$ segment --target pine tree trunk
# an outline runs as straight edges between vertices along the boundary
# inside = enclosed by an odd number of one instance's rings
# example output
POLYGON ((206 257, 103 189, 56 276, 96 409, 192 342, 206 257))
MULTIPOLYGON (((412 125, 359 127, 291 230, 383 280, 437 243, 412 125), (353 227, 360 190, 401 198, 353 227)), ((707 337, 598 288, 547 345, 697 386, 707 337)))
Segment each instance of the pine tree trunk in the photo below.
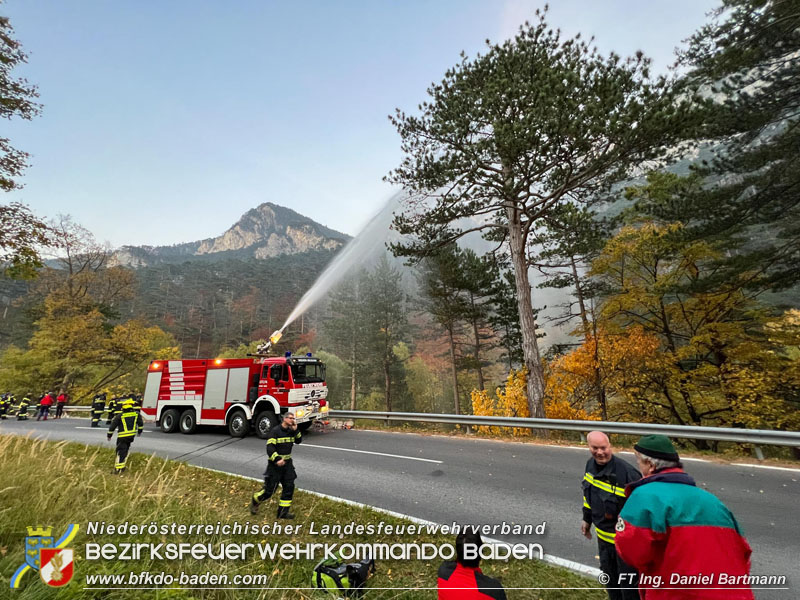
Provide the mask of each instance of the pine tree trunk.
POLYGON ((536 326, 532 303, 531 289, 529 281, 525 242, 519 210, 512 206, 508 206, 506 210, 508 221, 508 239, 514 270, 522 339, 522 344, 524 363, 528 371, 527 384, 528 406, 532 418, 545 418, 543 405, 544 391, 544 375, 536 335, 536 326))
MULTIPOLYGON (((482 368, 480 360, 480 340, 479 329, 477 319, 473 317, 472 321, 475 344, 474 357, 476 365, 478 380, 478 387, 482 392, 485 388, 484 376, 482 372, 482 368)), ((475 313, 475 308, 474 297, 470 293, 470 300, 473 311, 473 316, 475 313)))
POLYGON ((353 411, 356 409, 356 341, 354 335, 351 339, 351 379, 350 402, 350 410, 353 411))
POLYGON ((605 386, 600 366, 599 343, 600 342, 597 331, 596 317, 595 319, 593 309, 592 331, 592 335, 594 342, 594 373, 595 385, 597 392, 597 400, 601 410, 601 419, 608 422, 607 401, 605 386))
POLYGON ((455 415, 461 414, 460 409, 460 401, 458 385, 456 362, 454 335, 452 324, 448 328, 451 362, 453 385, 455 415))
POLYGON ((389 365, 385 360, 383 366, 385 387, 386 405, 386 409, 388 413, 392 411, 391 384, 389 369, 389 365))
POLYGON ((351 379, 350 402, 350 410, 352 411, 356 410, 356 371, 354 363, 351 369, 351 379))
POLYGON ((580 285, 580 281, 574 256, 570 256, 571 268, 573 276, 575 288, 576 297, 578 301, 581 321, 582 323, 585 339, 589 336, 591 330, 583 295, 583 291, 580 285))

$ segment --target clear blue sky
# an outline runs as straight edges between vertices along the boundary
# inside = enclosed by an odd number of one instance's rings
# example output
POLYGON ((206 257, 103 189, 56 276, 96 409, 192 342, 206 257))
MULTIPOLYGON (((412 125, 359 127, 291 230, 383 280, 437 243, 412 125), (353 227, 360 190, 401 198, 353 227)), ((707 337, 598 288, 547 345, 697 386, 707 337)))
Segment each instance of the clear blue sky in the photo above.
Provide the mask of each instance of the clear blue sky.
MULTIPOLYGON (((209 1, 7 0, 0 6, 29 55, 29 63, 19 72, 39 87, 44 114, 35 120, 3 122, 3 135, 33 156, 21 191, 6 194, 0 201, 23 200, 41 217, 67 213, 111 245, 171 244, 219 235, 249 209, 267 200, 288 207, 335 229, 354 235, 393 191, 380 179, 400 162, 399 137, 386 118, 397 106, 411 112, 425 97, 425 89, 457 61, 460 50, 472 56, 484 48, 484 40, 508 39, 542 2, 519 0, 392 0, 279 2, 264 0, 209 1)), ((640 49, 653 59, 657 71, 663 72, 673 60, 673 50, 707 19, 705 15, 718 0, 604 1, 555 0, 548 20, 569 34, 594 35, 600 49, 628 55, 640 49)))

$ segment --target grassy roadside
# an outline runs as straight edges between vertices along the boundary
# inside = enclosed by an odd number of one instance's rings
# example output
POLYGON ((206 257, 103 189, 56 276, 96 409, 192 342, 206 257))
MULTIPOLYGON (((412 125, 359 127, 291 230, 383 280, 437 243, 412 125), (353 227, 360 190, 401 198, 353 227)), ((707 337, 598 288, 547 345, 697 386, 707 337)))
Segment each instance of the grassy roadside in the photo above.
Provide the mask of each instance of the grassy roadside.
MULTIPOLYGON (((128 561, 114 560, 89 561, 83 557, 86 542, 120 544, 126 542, 213 544, 241 542, 260 543, 451 543, 453 536, 418 534, 310 535, 309 528, 313 520, 318 530, 324 525, 351 523, 403 525, 409 522, 297 491, 293 508, 298 517, 293 524, 303 526, 299 533, 275 535, 138 535, 87 535, 86 527, 89 520, 117 524, 128 522, 139 524, 257 523, 270 525, 274 522, 276 499, 262 505, 259 517, 251 517, 246 507, 257 483, 134 452, 129 461, 130 470, 122 479, 109 474, 113 459, 113 450, 64 442, 50 442, 8 435, 0 436, 0 595, 23 599, 112 597, 117 598, 157 597, 162 598, 316 598, 335 597, 321 592, 296 590, 308 586, 316 560, 261 560, 255 551, 245 560, 184 559, 179 561, 141 559, 128 561), (22 590, 10 591, 9 579, 24 558, 24 540, 27 526, 52 526, 56 538, 72 523, 79 523, 82 530, 70 546, 76 550, 75 575, 71 583, 61 590, 45 586, 34 571, 25 576, 22 590), (122 574, 142 571, 201 574, 268 574, 270 589, 220 590, 127 590, 104 591, 83 589, 87 573, 122 574)), ((500 578, 506 588, 538 586, 556 590, 508 590, 508 598, 555 599, 603 599, 603 590, 566 590, 557 588, 597 586, 595 582, 533 560, 483 561, 484 572, 500 578)), ((404 587, 435 587, 439 560, 380 560, 377 575, 369 580, 367 599, 414 598, 436 598, 435 590, 399 591, 404 587)))

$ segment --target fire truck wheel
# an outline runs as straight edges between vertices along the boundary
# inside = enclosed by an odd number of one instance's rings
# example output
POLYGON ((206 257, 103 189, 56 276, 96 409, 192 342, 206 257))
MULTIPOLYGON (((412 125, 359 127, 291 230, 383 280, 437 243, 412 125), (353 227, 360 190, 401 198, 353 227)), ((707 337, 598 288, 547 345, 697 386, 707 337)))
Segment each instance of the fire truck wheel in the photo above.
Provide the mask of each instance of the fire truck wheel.
POLYGON ((181 433, 186 434, 193 434, 197 427, 195 411, 194 409, 186 409, 181 415, 179 425, 181 433))
POLYGON ((229 433, 232 437, 241 438, 245 437, 248 431, 249 424, 245 414, 241 409, 232 411, 228 419, 228 429, 229 433))
POLYGON ((274 412, 269 410, 265 410, 258 414, 255 422, 256 424, 256 433, 260 439, 267 439, 270 430, 280 422, 274 412))
POLYGON ((298 430, 302 432, 305 432, 309 430, 313 424, 313 421, 309 421, 302 423, 298 424, 298 430))
POLYGON ((161 417, 160 426, 163 433, 171 433, 175 432, 178 426, 179 415, 176 409, 171 408, 164 411, 161 417))

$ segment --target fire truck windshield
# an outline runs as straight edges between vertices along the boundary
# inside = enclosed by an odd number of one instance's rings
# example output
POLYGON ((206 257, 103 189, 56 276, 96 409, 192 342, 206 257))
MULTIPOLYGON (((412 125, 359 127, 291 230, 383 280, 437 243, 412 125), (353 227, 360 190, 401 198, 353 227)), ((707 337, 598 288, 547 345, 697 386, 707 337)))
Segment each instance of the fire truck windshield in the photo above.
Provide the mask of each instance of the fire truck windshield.
POLYGON ((298 384, 309 383, 323 383, 325 380, 325 366, 320 363, 301 363, 290 365, 293 381, 298 384))

